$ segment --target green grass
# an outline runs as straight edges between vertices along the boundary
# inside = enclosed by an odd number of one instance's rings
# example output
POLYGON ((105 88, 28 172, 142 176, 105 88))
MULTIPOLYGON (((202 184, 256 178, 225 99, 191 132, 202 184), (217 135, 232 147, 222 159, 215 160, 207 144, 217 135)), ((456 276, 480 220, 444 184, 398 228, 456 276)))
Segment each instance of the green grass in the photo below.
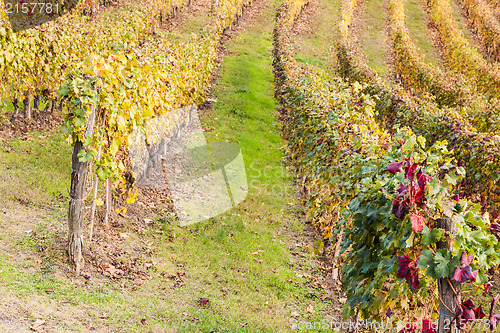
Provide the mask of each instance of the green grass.
POLYGON ((308 4, 317 7, 311 18, 311 32, 303 32, 295 36, 292 41, 296 52, 296 60, 302 62, 317 66, 331 73, 335 71, 334 54, 333 50, 335 41, 338 36, 338 27, 340 15, 340 1, 336 0, 332 1, 325 1, 317 0, 319 4, 308 4))
POLYGON ((263 15, 226 46, 231 52, 224 61, 212 94, 218 101, 212 109, 201 115, 203 125, 216 129, 208 135, 210 141, 226 141, 239 143, 246 166, 249 188, 247 199, 228 212, 203 222, 181 228, 170 216, 155 216, 155 228, 164 232, 160 237, 153 229, 142 236, 129 231, 130 239, 122 245, 114 244, 131 252, 147 243, 156 251, 144 256, 142 261, 153 261, 156 269, 149 271, 153 278, 136 287, 134 280, 125 279, 114 281, 94 275, 89 281, 71 276, 64 252, 57 244, 65 235, 71 148, 62 141, 58 132, 30 133, 26 139, 19 137, 2 144, 0 151, 0 182, 1 200, 8 212, 5 216, 0 212, 0 223, 4 228, 0 250, 0 290, 4 304, 11 304, 22 320, 46 319, 51 332, 86 331, 92 326, 101 331, 138 332, 289 332, 292 311, 300 312, 299 321, 319 321, 331 315, 329 302, 320 298, 325 291, 313 288, 304 273, 323 279, 312 253, 312 247, 297 250, 298 256, 291 256, 290 247, 299 242, 309 242, 307 238, 296 238, 304 229, 291 175, 282 164, 284 142, 281 138, 274 95, 271 54, 273 20, 277 3, 273 3, 264 9, 263 15), (163 275, 181 274, 185 284, 179 287, 163 275), (201 298, 209 299, 209 305, 201 306, 197 301, 201 298), (315 314, 304 311, 308 304, 313 304, 315 314), (42 263, 34 262, 36 257, 42 257, 42 263), (105 311, 108 319, 100 318, 105 311), (146 325, 141 324, 141 319, 146 319, 146 325), (41 244, 46 248, 39 252, 41 244))
POLYGON ((42 133, 33 131, 29 136, 19 137, 4 143, 0 147, 0 168, 2 172, 0 176, 0 190, 2 194, 0 201, 7 198, 24 201, 34 205, 50 202, 57 196, 69 196, 69 182, 71 170, 71 147, 62 142, 62 134, 56 131, 42 133))
MULTIPOLYGON (((14 110, 14 107, 12 102, 8 101, 4 101, 0 99, 0 113, 6 112, 10 112, 14 110)), ((18 104, 20 104, 19 102, 18 104)))
POLYGON ((388 14, 386 9, 384 0, 368 0, 363 3, 363 7, 360 16, 360 34, 359 38, 362 49, 367 57, 368 65, 377 71, 383 77, 387 76, 389 49, 386 27, 388 18, 388 14))
MULTIPOLYGON (((189 14, 181 14, 186 16, 180 25, 174 28, 169 35, 169 39, 180 42, 185 42, 189 40, 193 34, 198 34, 202 33, 202 29, 207 23, 210 19, 210 6, 206 5, 202 6, 199 10, 195 12, 191 12, 193 7, 197 7, 195 2, 191 6, 185 9, 189 14)), ((197 0, 200 1, 206 1, 204 0, 197 0)))
POLYGON ((427 62, 437 66, 439 65, 439 57, 431 38, 429 32, 427 25, 426 14, 422 6, 422 2, 419 0, 408 0, 405 4, 406 25, 409 31, 410 35, 414 40, 425 60, 427 62))
POLYGON ((453 12, 453 18, 462 32, 465 38, 468 40, 472 47, 476 47, 477 48, 476 40, 472 34, 471 30, 469 28, 468 24, 467 19, 462 13, 461 5, 456 1, 454 0, 450 0, 450 4, 452 8, 453 12))

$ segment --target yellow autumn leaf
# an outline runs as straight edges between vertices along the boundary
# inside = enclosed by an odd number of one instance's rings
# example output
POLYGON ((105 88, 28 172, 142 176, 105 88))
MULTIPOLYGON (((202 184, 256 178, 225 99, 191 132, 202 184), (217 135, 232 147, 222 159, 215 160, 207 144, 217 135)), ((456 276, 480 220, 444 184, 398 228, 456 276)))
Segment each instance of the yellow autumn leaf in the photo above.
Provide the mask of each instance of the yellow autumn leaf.
POLYGON ((124 132, 126 128, 126 123, 123 117, 121 116, 117 116, 116 120, 118 128, 118 130, 124 132))
POLYGON ((116 154, 119 148, 119 140, 116 138, 114 138, 110 146, 110 151, 112 155, 116 154))
POLYGON ((120 213, 126 214, 127 210, 127 208, 125 207, 120 207, 116 209, 116 213, 118 214, 122 214, 120 213))

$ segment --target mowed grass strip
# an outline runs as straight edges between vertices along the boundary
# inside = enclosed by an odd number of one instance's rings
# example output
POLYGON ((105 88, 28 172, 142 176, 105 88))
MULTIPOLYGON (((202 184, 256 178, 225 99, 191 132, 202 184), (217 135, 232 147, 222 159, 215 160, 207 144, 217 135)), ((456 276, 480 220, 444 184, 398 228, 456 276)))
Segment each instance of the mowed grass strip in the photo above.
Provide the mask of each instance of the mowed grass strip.
POLYGON ((424 56, 424 60, 432 65, 439 66, 440 62, 439 56, 431 38, 428 26, 428 20, 420 0, 409 0, 405 2, 405 12, 407 25, 410 35, 414 40, 420 51, 424 56))
POLYGON ((388 77, 388 65, 390 61, 390 48, 388 44, 387 26, 388 20, 388 14, 386 8, 385 0, 367 0, 360 3, 361 8, 359 10, 359 43, 367 58, 368 65, 377 71, 381 77, 386 78, 388 77))
POLYGON ((338 37, 338 27, 340 16, 340 0, 327 1, 325 0, 314 0, 303 10, 303 14, 299 17, 296 26, 303 25, 292 40, 296 53, 295 57, 297 61, 306 63, 320 67, 330 73, 333 73, 335 69, 334 54, 334 44, 338 37))

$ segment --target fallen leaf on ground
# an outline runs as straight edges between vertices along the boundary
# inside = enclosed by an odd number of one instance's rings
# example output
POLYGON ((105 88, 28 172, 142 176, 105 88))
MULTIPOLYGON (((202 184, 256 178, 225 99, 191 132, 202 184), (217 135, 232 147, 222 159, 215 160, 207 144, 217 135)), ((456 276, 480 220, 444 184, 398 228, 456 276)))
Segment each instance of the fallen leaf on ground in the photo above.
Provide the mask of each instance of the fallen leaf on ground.
POLYGON ((209 300, 205 298, 201 298, 196 302, 200 303, 198 304, 202 306, 207 306, 209 304, 209 300))
POLYGON ((314 313, 315 311, 312 304, 308 304, 310 305, 306 306, 305 310, 310 313, 314 313))
POLYGON ((41 319, 37 319, 30 327, 30 329, 36 332, 43 332, 45 331, 45 327, 46 321, 41 319))

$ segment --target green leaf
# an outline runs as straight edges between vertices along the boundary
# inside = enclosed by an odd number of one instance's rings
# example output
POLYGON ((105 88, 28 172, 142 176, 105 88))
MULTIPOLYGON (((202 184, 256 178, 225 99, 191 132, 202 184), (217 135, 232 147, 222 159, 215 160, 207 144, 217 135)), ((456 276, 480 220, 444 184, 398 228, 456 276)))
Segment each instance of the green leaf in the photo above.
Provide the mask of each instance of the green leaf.
POLYGON ((323 250, 324 244, 322 241, 323 240, 318 239, 315 243, 314 246, 313 251, 314 249, 314 254, 318 256, 320 255, 322 250, 323 250))
POLYGON ((421 252, 417 266, 417 268, 423 269, 429 265, 432 265, 434 262, 433 256, 433 252, 430 250, 425 250, 421 252))
POLYGON ((476 278, 476 283, 481 284, 487 283, 488 281, 488 277, 486 273, 484 271, 480 270, 478 273, 477 280, 476 278))
POLYGON ((434 270, 436 278, 444 278, 449 276, 448 262, 438 262, 434 268, 434 270))
POLYGON ((87 153, 84 148, 83 150, 82 148, 78 154, 79 161, 84 163, 89 161, 92 160, 93 156, 94 155, 92 150, 89 150, 87 153))
POLYGON ((436 265, 434 269, 435 277, 438 278, 442 278, 449 277, 451 274, 451 270, 455 268, 448 264, 452 263, 451 262, 450 257, 451 257, 451 253, 446 249, 439 249, 435 254, 434 261, 436 265))
POLYGON ((66 124, 65 124, 63 124, 61 128, 61 131, 66 138, 72 131, 66 124))
POLYGON ((445 175, 445 179, 449 185, 450 184, 454 186, 455 184, 456 186, 457 181, 459 178, 454 172, 450 172, 450 173, 445 175))
POLYGON ((425 148, 426 139, 424 137, 420 136, 418 136, 417 139, 418 143, 420 144, 422 148, 425 148))
POLYGON ((73 125, 78 128, 81 128, 85 126, 86 124, 86 119, 83 117, 74 117, 72 121, 73 125))
POLYGON ((486 242, 488 239, 488 238, 484 233, 482 230, 478 230, 470 232, 469 236, 477 242, 480 243, 486 242))
POLYGON ((78 153, 77 156, 81 162, 81 160, 86 154, 86 150, 85 149, 81 149, 78 153))
POLYGON ((408 137, 406 141, 403 145, 401 149, 404 152, 406 152, 413 148, 416 142, 416 141, 415 137, 411 136, 409 137, 408 137))
POLYGON ((422 239, 421 241, 422 245, 427 245, 434 244, 436 241, 441 239, 443 235, 443 230, 438 228, 434 228, 430 231, 428 231, 428 227, 426 226, 423 231, 422 235, 422 239))
POLYGON ((106 168, 100 167, 96 170, 96 173, 100 180, 102 181, 111 177, 112 174, 111 171, 106 168))

